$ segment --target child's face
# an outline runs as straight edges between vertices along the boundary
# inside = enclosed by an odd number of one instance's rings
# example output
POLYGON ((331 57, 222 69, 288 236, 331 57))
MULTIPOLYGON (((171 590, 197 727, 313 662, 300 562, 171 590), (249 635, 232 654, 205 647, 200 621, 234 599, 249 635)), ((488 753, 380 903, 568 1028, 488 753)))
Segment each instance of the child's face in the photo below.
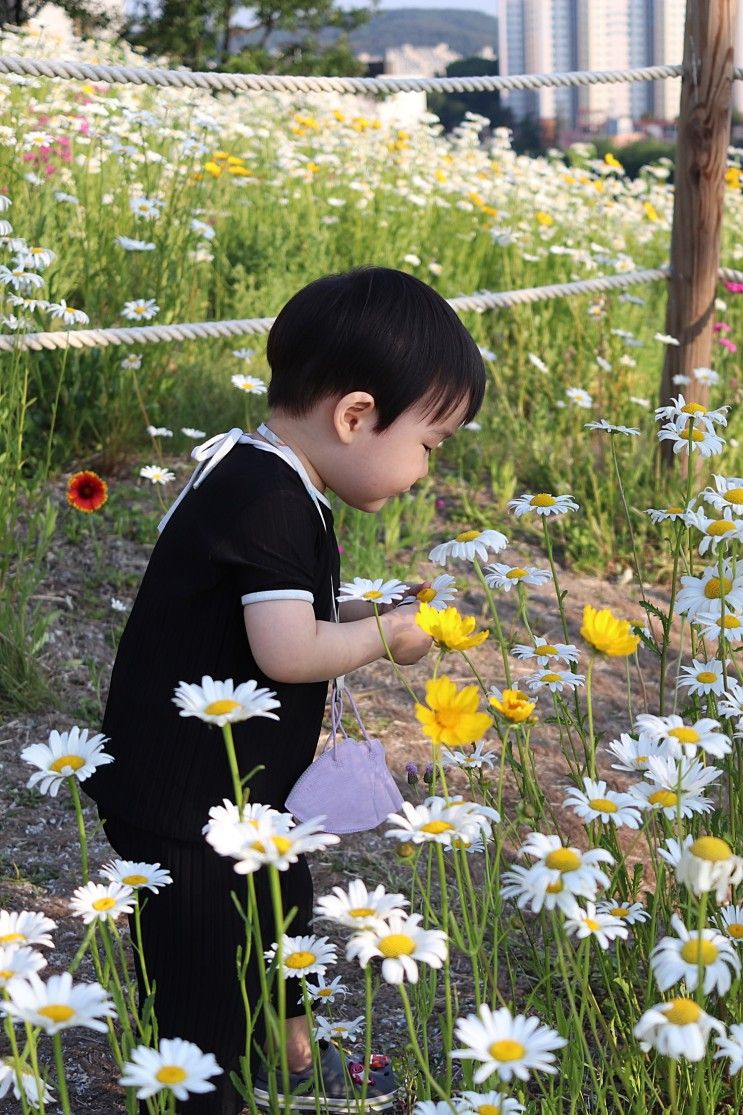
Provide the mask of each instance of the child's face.
POLYGON ((428 473, 430 452, 456 431, 465 419, 469 403, 465 399, 456 410, 443 418, 436 420, 417 409, 406 410, 383 432, 374 434, 373 429, 376 413, 363 423, 350 443, 346 445, 339 476, 326 477, 329 486, 349 505, 368 512, 378 511, 391 497, 406 491, 428 473))

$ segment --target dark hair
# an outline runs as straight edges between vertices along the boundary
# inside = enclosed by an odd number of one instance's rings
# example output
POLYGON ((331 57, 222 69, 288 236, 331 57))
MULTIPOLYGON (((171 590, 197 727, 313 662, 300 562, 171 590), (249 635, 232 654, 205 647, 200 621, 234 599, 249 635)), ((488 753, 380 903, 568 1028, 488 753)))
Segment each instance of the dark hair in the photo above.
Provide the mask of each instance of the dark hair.
POLYGON ((422 402, 436 422, 468 400, 466 423, 474 418, 482 403, 486 378, 483 360, 476 343, 445 299, 426 283, 404 272, 384 267, 366 266, 316 279, 296 293, 281 310, 269 333, 266 356, 272 372, 267 403, 297 416, 307 413, 320 399, 357 390, 367 391, 375 397, 378 414, 377 431, 385 430, 405 411, 422 402))

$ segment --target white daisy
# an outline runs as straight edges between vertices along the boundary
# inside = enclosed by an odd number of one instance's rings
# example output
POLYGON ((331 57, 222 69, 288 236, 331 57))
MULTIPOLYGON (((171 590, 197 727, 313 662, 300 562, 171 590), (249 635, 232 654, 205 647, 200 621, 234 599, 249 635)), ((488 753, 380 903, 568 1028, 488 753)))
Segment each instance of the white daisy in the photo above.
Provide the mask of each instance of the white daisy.
POLYGON ((489 769, 493 767, 497 760, 497 753, 492 750, 485 751, 487 741, 481 740, 476 745, 472 745, 472 750, 468 751, 464 748, 459 748, 454 751, 445 746, 441 746, 441 762, 444 767, 457 767, 463 769, 481 769, 485 767, 489 769))
POLYGON ((565 689, 576 689, 585 683, 585 675, 574 674, 569 671, 556 671, 552 669, 546 668, 529 675, 525 679, 527 688, 532 691, 537 691, 547 688, 552 692, 561 692, 565 689))
POLYGON ((147 434, 152 437, 173 437, 173 431, 166 427, 156 427, 150 424, 146 429, 147 434))
POLYGON ((704 1058, 710 1032, 714 1029, 723 1036, 725 1032, 724 1025, 709 1015, 690 998, 676 998, 666 1002, 660 1003, 646 1011, 635 1026, 633 1032, 645 1052, 652 1048, 664 1055, 676 1059, 683 1057, 693 1062, 699 1061, 704 1058))
POLYGON ((175 474, 171 471, 163 467, 156 465, 148 465, 140 469, 139 475, 145 479, 149 479, 154 484, 167 484, 175 479, 175 474))
POLYGON ((241 348, 237 350, 232 350, 232 355, 237 358, 247 361, 251 360, 255 355, 255 350, 248 348, 241 348))
POLYGON ((668 423, 659 430, 657 436, 659 441, 667 440, 673 443, 673 451, 674 455, 689 451, 690 445, 692 452, 699 451, 704 458, 721 453, 724 448, 725 441, 710 429, 693 427, 691 431, 685 430, 680 431, 673 423, 668 423))
POLYGON ((414 844, 431 842, 449 846, 458 838, 466 840, 474 839, 485 831, 489 834, 491 824, 501 820, 497 810, 472 802, 465 802, 461 797, 449 798, 431 796, 418 806, 406 800, 402 803, 402 813, 388 814, 387 821, 396 823, 397 827, 389 829, 383 835, 414 844))
POLYGON ((524 660, 535 658, 537 665, 544 667, 549 665, 551 658, 561 659, 566 662, 577 662, 579 658, 579 652, 576 646, 572 644, 552 643, 541 637, 536 637, 534 645, 524 644, 515 644, 510 653, 515 657, 524 660))
POLYGON ((667 757, 650 757, 645 777, 650 781, 631 785, 629 792, 636 797, 641 807, 662 810, 667 818, 673 820, 679 815, 689 817, 696 813, 710 812, 713 804, 712 800, 699 794, 706 786, 720 778, 722 772, 711 766, 704 767, 700 762, 685 757, 678 759, 667 757))
POLYGON ((583 777, 584 790, 571 786, 562 806, 571 808, 585 824, 598 819, 605 825, 610 822, 619 827, 639 828, 642 822, 641 811, 636 800, 629 794, 607 789, 607 784, 604 780, 598 781, 583 777))
POLYGON ((72 976, 66 972, 59 975, 51 976, 45 985, 36 973, 31 973, 22 981, 15 981, 8 991, 9 999, 1 1006, 5 1013, 11 1017, 18 1018, 42 1029, 50 1035, 73 1026, 82 1026, 104 1033, 109 1028, 104 1019, 116 1017, 116 1011, 104 988, 98 983, 72 985, 72 976))
POLYGON ((0 910, 0 946, 22 946, 20 945, 55 947, 49 931, 57 928, 57 923, 41 912, 0 910))
POLYGON ((447 936, 443 931, 422 929, 419 925, 421 914, 400 915, 390 915, 387 923, 380 922, 377 928, 362 930, 351 937, 346 946, 346 960, 357 958, 361 967, 365 968, 372 958, 382 957, 382 976, 387 983, 400 984, 406 979, 413 984, 418 982, 418 967, 416 962, 423 962, 434 968, 440 968, 448 955, 447 936))
MULTIPOLYGON (((282 978, 303 977, 313 974, 324 974, 328 965, 336 962, 336 945, 329 942, 328 938, 311 934, 291 937, 286 935, 282 936, 283 960, 282 978)), ((264 952, 264 957, 269 961, 273 961, 278 952, 278 946, 275 941, 272 946, 264 952)))
POLYGON ((13 262, 14 266, 39 270, 44 270, 56 259, 56 255, 51 249, 37 246, 26 246, 20 248, 13 262))
POLYGON ((708 517, 703 510, 689 511, 685 517, 686 525, 699 531, 702 536, 698 549, 701 556, 710 551, 716 553, 720 544, 727 545, 734 541, 739 542, 743 541, 743 518, 735 519, 731 516, 714 519, 708 517))
POLYGON ((153 251, 156 247, 155 242, 149 242, 144 240, 134 239, 118 234, 115 238, 117 244, 123 249, 127 251, 153 251))
POLYGON ((0 192, 0 213, 5 212, 10 208, 13 203, 11 198, 7 194, 0 192))
POLYGON ((531 567, 512 566, 500 563, 493 563, 485 567, 485 580, 489 586, 507 592, 516 585, 523 584, 537 586, 547 583, 552 576, 550 571, 531 567))
POLYGON ((693 377, 698 382, 708 386, 714 386, 718 384, 720 379, 719 373, 709 368, 701 367, 692 370, 693 377))
POLYGON ((241 374, 236 374, 231 376, 231 383, 237 388, 247 393, 262 395, 267 392, 267 387, 264 381, 259 377, 241 374))
POLYGON ((313 1037, 317 1040, 324 1040, 330 1042, 356 1041, 363 1031, 364 1015, 360 1015, 352 1020, 332 1020, 319 1016, 315 1016, 315 1025, 313 1029, 313 1037))
POLYGON ((691 666, 682 666, 679 671, 678 688, 687 687, 691 696, 706 696, 711 693, 720 696, 723 692, 725 681, 723 674, 723 663, 718 660, 705 661, 693 659, 691 666))
POLYGON ((87 729, 80 730, 76 725, 69 732, 50 731, 48 744, 34 744, 27 747, 21 752, 21 758, 31 765, 40 768, 31 775, 27 784, 29 788, 37 784, 40 793, 48 793, 53 797, 57 795, 60 787, 66 778, 73 776, 80 782, 84 781, 100 766, 113 762, 113 757, 102 750, 107 737, 98 733, 89 739, 87 729))
POLYGON ((627 903, 612 900, 604 899, 596 903, 596 911, 603 914, 609 914, 621 920, 628 925, 639 924, 650 919, 650 914, 641 902, 627 903))
POLYGON ((653 508, 648 508, 645 512, 651 519, 654 524, 658 524, 665 521, 685 521, 687 513, 691 507, 691 503, 687 508, 679 505, 672 505, 668 507, 659 509, 653 508))
POLYGON ((33 271, 27 271, 21 268, 16 268, 10 269, 5 264, 0 264, 0 283, 9 286, 18 291, 27 291, 33 289, 40 289, 44 284, 44 278, 33 271))
POLYGON ((540 516, 558 515, 578 510, 579 506, 571 495, 560 495, 556 496, 545 492, 534 494, 528 492, 518 497, 508 501, 507 506, 513 509, 516 516, 520 517, 531 512, 535 512, 540 516))
POLYGON ((120 599, 116 597, 111 597, 110 602, 110 606, 112 610, 119 612, 126 612, 128 609, 126 603, 120 599))
POLYGON ((110 918, 115 918, 123 913, 130 914, 134 907, 133 892, 132 888, 113 881, 107 885, 91 882, 76 889, 69 903, 73 914, 80 917, 86 925, 96 920, 106 921, 110 918))
POLYGON ((527 868, 521 865, 515 864, 508 870, 502 873, 500 894, 505 899, 515 899, 517 907, 521 909, 528 907, 534 914, 544 908, 549 911, 556 908, 567 910, 574 900, 573 894, 566 888, 562 873, 556 869, 548 869, 539 863, 527 868))
POLYGON ((156 316, 160 309, 154 299, 134 299, 126 302, 120 313, 121 316, 129 320, 148 320, 156 316))
POLYGON ((637 737, 622 732, 619 740, 613 740, 607 744, 607 750, 611 756, 618 758, 619 762, 611 764, 612 769, 633 772, 648 770, 650 756, 662 756, 670 753, 669 745, 662 740, 658 740, 644 732, 639 732, 637 737))
MULTIPOLYGON (((516 1100, 510 1097, 506 1097, 502 1092, 494 1091, 483 1093, 465 1091, 453 1097, 460 1115, 515 1115, 521 1115, 525 1110, 524 1106, 516 1100)), ((425 1111, 420 1115, 429 1115, 425 1111)))
POLYGON ((733 854, 732 849, 724 840, 713 836, 699 836, 689 846, 683 849, 676 870, 677 881, 689 887, 696 896, 715 890, 717 903, 724 902, 730 886, 737 886, 743 879, 743 858, 733 854))
POLYGON ((549 374, 549 369, 546 363, 535 353, 530 352, 526 354, 529 362, 541 372, 544 374, 549 374))
POLYGON ((489 529, 482 531, 474 529, 461 532, 451 539, 434 547, 429 554, 429 559, 438 564, 445 566, 450 558, 471 561, 478 559, 483 562, 487 561, 489 550, 496 554, 507 546, 508 540, 501 532, 489 529))
POLYGON ((138 354, 129 354, 120 361, 120 368, 127 370, 138 370, 142 364, 142 356, 138 354))
POLYGON ((199 235, 205 240, 210 241, 214 239, 216 235, 216 232, 213 226, 206 222, 200 220, 196 218, 191 218, 190 225, 191 230, 199 235))
POLYGON ((167 870, 161 868, 159 863, 152 864, 144 862, 118 859, 114 859, 100 869, 99 874, 113 882, 117 883, 135 890, 146 889, 154 893, 163 887, 172 883, 172 878, 167 870))
POLYGON ((232 678, 222 681, 216 681, 204 674, 200 684, 180 682, 172 699, 184 717, 195 716, 204 721, 219 726, 244 720, 257 716, 278 720, 279 716, 270 710, 280 707, 280 702, 275 699, 275 692, 267 688, 259 688, 255 679, 244 682, 235 687, 232 678))
POLYGON ((725 932, 734 940, 740 942, 743 938, 743 905, 737 904, 728 904, 718 909, 716 913, 722 924, 721 929, 725 932))
POLYGON ((609 948, 610 943, 618 938, 626 939, 629 932, 622 919, 609 913, 599 912, 593 902, 587 901, 585 910, 574 900, 571 908, 567 911, 564 925, 566 932, 570 935, 575 934, 580 940, 593 935, 601 948, 605 950, 609 948))
POLYGON ((678 430, 688 432, 686 428, 689 422, 693 420, 697 427, 712 431, 715 424, 727 425, 726 413, 731 407, 726 406, 710 411, 703 405, 697 402, 687 402, 682 393, 676 399, 672 398, 670 404, 656 408, 655 413, 656 420, 670 423, 678 430))
POLYGON ((441 574, 431 581, 429 587, 419 590, 415 596, 407 596, 403 599, 402 603, 413 603, 417 601, 427 604, 438 611, 443 610, 447 607, 450 601, 454 599, 457 593, 455 578, 448 574, 441 574))
POLYGON ((670 335, 656 332, 653 337, 654 340, 669 346, 679 346, 680 342, 678 339, 670 335))
POLYGON ((743 610, 723 611, 721 606, 718 615, 708 614, 698 614, 695 621, 700 627, 704 639, 718 640, 723 636, 730 642, 739 642, 743 637, 743 610))
POLYGON ((328 983, 324 974, 318 972, 316 984, 307 983, 307 991, 313 1001, 320 1002, 333 1003, 339 995, 344 995, 348 993, 348 987, 342 983, 342 976, 337 976, 328 983))
POLYGON ((581 409, 592 409, 593 405, 593 399, 589 392, 582 388, 573 386, 566 388, 566 396, 581 409))
POLYGON ((743 477, 727 477, 720 475, 713 475, 714 488, 706 487, 701 494, 704 499, 711 504, 721 513, 729 513, 733 515, 743 515, 743 477))
POLYGON ((681 842, 674 838, 667 838, 664 842, 664 846, 657 849, 659 856, 675 869, 681 860, 684 850, 692 844, 694 839, 691 834, 687 834, 681 842))
POLYGON ((455 1033, 457 1040, 465 1044, 465 1049, 451 1051, 449 1055, 454 1058, 469 1059, 483 1062, 474 1073, 473 1080, 477 1085, 496 1073, 507 1083, 514 1077, 527 1081, 531 1070, 553 1073, 557 1072, 554 1051, 566 1045, 567 1041, 554 1030, 540 1024, 538 1017, 513 1016, 506 1006, 494 1011, 486 1004, 481 1004, 477 1014, 470 1014, 456 1020, 455 1033))
POLYGON ((357 577, 351 582, 342 582, 337 599, 341 603, 350 600, 363 600, 371 602, 376 605, 390 604, 403 599, 408 586, 397 579, 385 580, 383 578, 371 579, 357 577))
POLYGON ((681 575, 681 587, 675 600, 674 611, 680 615, 687 615, 691 622, 701 616, 716 616, 720 607, 719 601, 724 600, 725 610, 735 613, 743 612, 743 562, 739 568, 729 559, 724 559, 721 580, 717 564, 706 567, 700 577, 681 575))
POLYGON ((718 1050, 714 1055, 714 1059, 729 1057, 728 1076, 736 1075, 743 1067, 743 1023, 732 1023, 729 1027, 727 1036, 717 1036, 715 1040, 718 1050))
POLYGON ((689 932, 678 915, 672 914, 671 924, 678 936, 664 936, 653 948, 650 955, 650 966, 659 989, 665 991, 683 979, 687 988, 692 990, 696 989, 700 964, 703 970, 705 996, 713 991, 724 996, 731 984, 731 969, 737 976, 740 971, 740 962, 731 941, 713 928, 689 932))
MULTIPOLYGON (((723 691, 722 699, 718 701, 717 708, 719 714, 725 717, 733 719, 738 719, 743 718, 743 686, 739 682, 732 678, 728 678, 727 689, 723 691)), ((738 727, 743 726, 739 722, 738 727)))
POLYGON ((269 831, 282 832, 293 827, 293 819, 289 814, 283 813, 270 806, 252 802, 245 802, 240 810, 235 803, 227 799, 223 799, 223 804, 209 807, 209 819, 202 829, 207 841, 218 854, 225 856, 239 856, 244 845, 256 840, 258 833, 265 830, 265 823, 270 823, 269 831))
POLYGON ((189 1093, 202 1094, 216 1089, 208 1079, 223 1072, 217 1063, 212 1053, 203 1053, 196 1044, 179 1038, 161 1039, 157 1050, 142 1046, 134 1048, 122 1066, 123 1074, 119 1081, 122 1086, 137 1088, 136 1097, 144 1101, 165 1089, 172 1092, 178 1101, 187 1101, 189 1093))
POLYGON ((596 848, 583 852, 576 848, 563 846, 559 836, 531 832, 517 854, 521 856, 527 855, 535 859, 540 866, 560 873, 560 880, 571 894, 595 900, 597 888, 609 886, 609 878, 601 868, 599 863, 614 864, 614 857, 607 849, 596 848))
POLYGON ((89 317, 84 311, 68 305, 63 297, 58 303, 50 303, 45 307, 53 319, 61 319, 64 324, 85 324, 89 323, 89 317))
MULTIPOLYGON (((40 1108, 40 1098, 37 1080, 33 1072, 22 1063, 14 1062, 13 1058, 0 1059, 0 1099, 5 1098, 12 1085, 14 1098, 21 1100, 21 1088, 27 1102, 34 1108, 40 1108), (19 1089, 18 1070, 20 1070, 20 1087, 19 1089)), ((43 1081, 41 1099, 45 1104, 54 1102, 54 1094, 43 1081)))
POLYGON ((710 718, 703 718, 690 725, 685 725, 681 716, 671 715, 663 717, 642 713, 637 716, 636 723, 638 728, 649 736, 667 743, 670 756, 677 758, 683 755, 692 759, 696 754, 698 748, 715 757, 721 758, 732 750, 732 746, 727 736, 719 731, 720 725, 718 721, 710 718))
POLYGON ((405 911, 401 908, 410 904, 403 894, 387 894, 383 885, 378 885, 373 892, 369 892, 363 880, 357 879, 350 882, 347 892, 340 886, 333 887, 333 894, 324 896, 319 899, 314 912, 317 917, 334 921, 342 925, 358 929, 375 926, 378 920, 383 920, 391 913, 403 915, 405 911))
POLYGON ((206 437, 206 432, 195 428, 185 427, 180 430, 185 436, 197 440, 206 437))
POLYGON ((291 814, 278 814, 274 816, 264 816, 253 830, 238 844, 228 851, 221 851, 217 845, 220 829, 210 830, 206 838, 220 854, 227 854, 236 860, 234 871, 239 874, 250 874, 269 862, 279 870, 287 870, 290 864, 297 862, 300 855, 319 850, 340 842, 339 836, 325 832, 322 827, 323 817, 313 818, 295 826, 291 814))
POLYGON ((584 424, 585 428, 612 433, 619 433, 630 436, 640 436, 641 431, 636 428, 613 424, 604 419, 584 424))
POLYGON ((18 946, 11 943, 0 947, 0 990, 9 988, 14 980, 26 978, 30 972, 37 972, 47 964, 45 957, 33 948, 24 945, 18 946))
POLYGON ((129 202, 130 209, 134 215, 150 220, 156 220, 160 215, 163 202, 157 199, 140 196, 134 196, 129 202))

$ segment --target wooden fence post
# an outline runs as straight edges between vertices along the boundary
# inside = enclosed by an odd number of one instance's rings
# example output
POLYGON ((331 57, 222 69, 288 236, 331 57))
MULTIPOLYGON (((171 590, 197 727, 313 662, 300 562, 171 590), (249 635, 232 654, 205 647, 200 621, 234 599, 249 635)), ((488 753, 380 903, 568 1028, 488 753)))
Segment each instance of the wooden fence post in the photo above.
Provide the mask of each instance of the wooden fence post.
MULTIPOLYGON (((671 273, 664 330, 681 343, 667 346, 660 387, 660 405, 667 405, 680 390, 688 401, 706 404, 707 387, 694 380, 692 369, 711 366, 714 312, 719 262, 727 152, 730 134, 733 70, 733 49, 737 0, 687 0, 683 61, 684 67, 678 124, 674 182, 675 189, 670 261, 671 273), (693 381, 687 386, 677 387, 672 378, 681 373, 693 381)), ((672 441, 661 442, 662 459, 667 463, 673 459, 672 441)))

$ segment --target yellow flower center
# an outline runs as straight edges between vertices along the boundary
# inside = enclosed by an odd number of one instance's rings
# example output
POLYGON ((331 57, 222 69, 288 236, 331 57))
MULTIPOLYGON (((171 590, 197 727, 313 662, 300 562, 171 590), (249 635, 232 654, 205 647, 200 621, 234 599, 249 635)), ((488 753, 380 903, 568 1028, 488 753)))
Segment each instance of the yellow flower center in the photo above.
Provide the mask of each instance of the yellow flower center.
POLYGON ((316 961, 316 955, 307 951, 299 951, 292 954, 285 959, 285 964, 288 968, 299 969, 308 967, 316 961))
MULTIPOLYGON (((270 838, 278 852, 282 855, 292 848, 292 841, 280 835, 274 835, 270 838)), ((250 847, 260 853, 266 854, 266 846, 260 841, 255 841, 250 847)))
POLYGON ((743 923, 730 923, 727 928, 730 936, 736 939, 743 939, 743 923))
POLYGON ((592 931, 598 931, 601 927, 601 923, 595 919, 589 918, 584 918, 583 921, 586 926, 592 931))
POLYGON ((383 594, 377 590, 369 590, 363 594, 363 599, 372 600, 376 600, 381 598, 383 594))
POLYGON ((417 594, 417 599, 422 602, 428 603, 436 597, 436 590, 432 588, 426 588, 421 590, 417 594))
POLYGON ((501 1115, 501 1109, 500 1105, 490 1104, 482 1104, 475 1108, 477 1115, 501 1115))
POLYGON ((564 888, 563 881, 559 879, 554 882, 549 884, 546 888, 546 892, 552 894, 560 893, 564 888))
POLYGON ((690 847, 690 851, 698 858, 711 862, 722 862, 731 858, 733 854, 729 845, 722 839, 712 836, 702 836, 694 841, 690 847))
POLYGON ((701 1009, 693 1000, 677 998, 670 1001, 667 1008, 661 1007, 665 1014, 668 1021, 674 1025, 681 1026, 697 1022, 701 1014, 701 1009))
POLYGON ((558 654, 558 649, 554 645, 546 643, 537 646, 535 649, 539 655, 551 655, 553 656, 558 654))
POLYGON ((725 577, 721 580, 716 577, 711 577, 704 587, 704 594, 707 599, 719 599, 730 591, 732 587, 732 580, 725 577))
POLYGON ((563 680, 560 674, 552 672, 547 672, 549 673, 544 674, 541 680, 546 683, 559 682, 563 680))
POLYGON ((701 671, 696 676, 697 681, 703 684, 713 684, 717 679, 717 674, 711 671, 701 671))
POLYGON ((75 1010, 67 1004, 48 1004, 39 1008, 37 1013, 43 1017, 47 1018, 56 1023, 69 1021, 75 1014, 75 1010))
POLYGON ((448 822, 441 820, 433 820, 421 826, 421 831, 433 834, 438 834, 447 831, 453 830, 455 826, 448 822))
POLYGON ((74 771, 79 769, 84 765, 85 760, 82 756, 73 754, 60 756, 50 764, 50 769, 57 773, 64 773, 67 771, 74 771))
POLYGON ((17 932, 12 932, 7 934, 0 936, 0 945, 11 943, 14 943, 27 940, 27 938, 24 934, 17 932))
POLYGON ((730 489, 724 493, 724 497, 729 503, 738 504, 738 505, 743 504, 743 488, 738 488, 730 489))
POLYGON ((738 629, 741 625, 741 618, 727 612, 723 618, 721 626, 727 629, 738 629))
POLYGON ((508 1039, 502 1039, 493 1043, 488 1047, 488 1051, 491 1057, 500 1062, 506 1062, 518 1060, 523 1057, 526 1051, 525 1047, 520 1043, 514 1040, 508 1039))
POLYGON ((372 908, 366 907, 361 907, 357 908, 353 908, 348 911, 349 916, 354 917, 367 917, 373 915, 374 912, 372 908))
POLYGON ((204 708, 204 713, 208 715, 218 716, 227 715, 234 711, 240 707, 240 703, 234 700, 228 698, 224 698, 212 702, 204 708))
POLYGON ((681 408, 681 413, 694 414, 703 414, 707 413, 707 408, 700 404, 695 402, 689 402, 681 408))
POLYGON ((538 493, 531 497, 530 502, 531 506, 538 507, 550 507, 555 505, 557 501, 553 496, 547 493, 538 493))
POLYGON ((589 806, 596 811, 611 813, 618 811, 618 806, 612 800, 605 798, 595 798, 589 800, 589 806))
POLYGON ((399 933, 394 933, 388 935, 380 941, 379 946, 382 955, 388 958, 393 957, 398 957, 402 955, 412 955, 415 950, 415 942, 413 938, 408 935, 399 933))
POLYGON ((181 1084, 187 1077, 187 1073, 181 1066, 173 1065, 163 1065, 155 1075, 159 1083, 166 1085, 181 1084))
POLYGON ((735 531, 735 524, 728 520, 722 519, 712 523, 709 527, 707 533, 711 536, 721 536, 731 531, 735 531))
POLYGON ((318 990, 316 993, 318 997, 330 997, 333 993, 333 988, 329 987, 325 987, 318 990))
POLYGON ((610 915, 621 918, 628 917, 630 912, 628 908, 621 906, 615 906, 610 911, 610 915))
POLYGON ((129 886, 134 887, 140 886, 148 882, 147 876, 139 874, 131 874, 122 878, 122 883, 129 886))
POLYGON ((112 909, 116 905, 116 901, 113 897, 107 896, 95 900, 92 904, 92 909, 102 912, 112 909))
POLYGON ((562 873, 567 873, 575 870, 581 866, 582 860, 581 855, 572 849, 563 847, 550 852, 546 857, 545 862, 549 868, 558 870, 562 873))
POLYGON ((718 950, 712 941, 693 938, 685 943, 680 951, 682 958, 689 964, 697 965, 701 962, 704 965, 714 963, 718 955, 718 950))
POLYGON ((477 538, 480 533, 478 530, 470 530, 468 531, 462 532, 455 536, 455 541, 460 542, 468 542, 477 538))
POLYGON ((648 799, 649 803, 653 805, 659 805, 665 808, 673 806, 677 804, 678 800, 676 793, 665 789, 661 789, 650 795, 648 799))
POLYGON ((641 755, 636 757, 635 762, 636 765, 646 764, 648 761, 648 755, 641 755))
POLYGON ((668 734, 676 738, 679 742, 689 744, 698 743, 700 738, 699 733, 693 728, 686 726, 680 726, 670 730, 668 734))
POLYGON ((0 979, 8 980, 12 978, 16 973, 11 969, 4 969, 0 971, 0 979))
POLYGON ((674 515, 683 514, 684 510, 682 507, 673 505, 667 508, 666 511, 667 514, 672 514, 674 515))
POLYGON ((514 568, 509 571, 506 575, 506 579, 517 580, 527 575, 527 570, 520 568, 514 568))

